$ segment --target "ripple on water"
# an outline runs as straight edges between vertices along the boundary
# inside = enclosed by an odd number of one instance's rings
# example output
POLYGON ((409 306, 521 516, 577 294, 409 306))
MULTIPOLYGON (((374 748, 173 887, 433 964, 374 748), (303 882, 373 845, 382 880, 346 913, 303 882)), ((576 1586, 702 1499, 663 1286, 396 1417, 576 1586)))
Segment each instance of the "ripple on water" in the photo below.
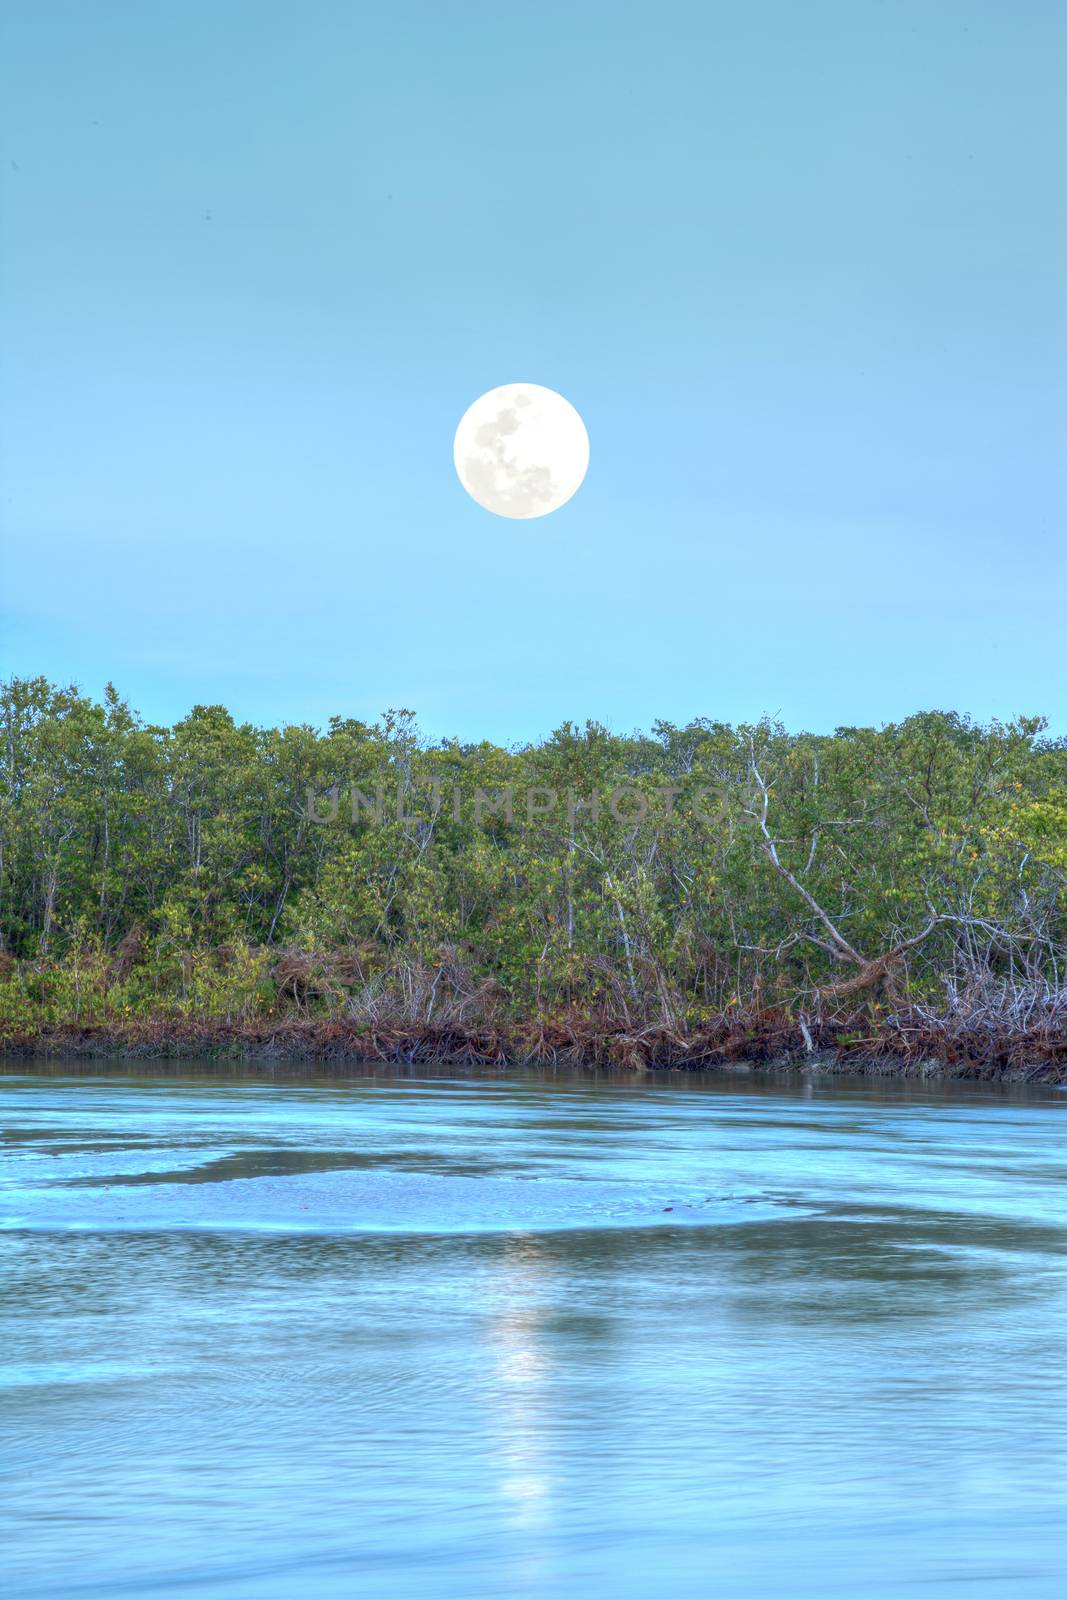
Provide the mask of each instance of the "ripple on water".
POLYGON ((367 1170, 306 1171, 284 1177, 244 1178, 195 1184, 146 1181, 112 1187, 75 1182, 38 1191, 7 1192, 2 1228, 47 1231, 249 1230, 270 1232, 445 1233, 529 1231, 667 1226, 720 1226, 807 1213, 804 1206, 754 1188, 717 1193, 683 1184, 542 1178, 469 1177, 400 1172, 381 1166, 367 1170))

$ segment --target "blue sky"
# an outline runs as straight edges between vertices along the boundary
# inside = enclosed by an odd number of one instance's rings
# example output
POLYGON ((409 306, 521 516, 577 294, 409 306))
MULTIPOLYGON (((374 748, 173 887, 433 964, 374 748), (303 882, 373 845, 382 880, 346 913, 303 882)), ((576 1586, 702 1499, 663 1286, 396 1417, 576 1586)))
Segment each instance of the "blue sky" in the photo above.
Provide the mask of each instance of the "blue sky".
POLYGON ((746 3, 572 0, 519 7, 437 0, 183 0, 182 5, 6 0, 3 57, 3 667, 101 688, 110 677, 149 718, 171 720, 196 701, 225 702, 241 719, 310 722, 410 705, 428 734, 519 741, 592 716, 623 732, 655 719, 781 717, 794 729, 880 722, 939 705, 990 717, 1042 711, 1067 734, 1064 422, 1067 11, 1057 3, 746 3), (533 523, 497 519, 469 500, 453 475, 452 437, 461 413, 483 390, 517 380, 563 392, 586 418, 593 453, 586 483, 570 505, 533 523))

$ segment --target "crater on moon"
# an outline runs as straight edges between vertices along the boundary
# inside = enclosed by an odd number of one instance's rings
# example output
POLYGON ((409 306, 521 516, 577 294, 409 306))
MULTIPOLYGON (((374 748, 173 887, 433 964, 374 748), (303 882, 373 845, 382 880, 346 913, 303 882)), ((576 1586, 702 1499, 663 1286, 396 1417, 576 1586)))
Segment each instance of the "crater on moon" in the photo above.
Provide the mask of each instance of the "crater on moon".
POLYGON ((454 461, 461 483, 474 500, 495 514, 517 519, 536 518, 556 509, 572 497, 585 477, 589 456, 588 435, 579 413, 558 392, 536 385, 505 385, 484 394, 467 410, 458 427, 454 443, 454 461))

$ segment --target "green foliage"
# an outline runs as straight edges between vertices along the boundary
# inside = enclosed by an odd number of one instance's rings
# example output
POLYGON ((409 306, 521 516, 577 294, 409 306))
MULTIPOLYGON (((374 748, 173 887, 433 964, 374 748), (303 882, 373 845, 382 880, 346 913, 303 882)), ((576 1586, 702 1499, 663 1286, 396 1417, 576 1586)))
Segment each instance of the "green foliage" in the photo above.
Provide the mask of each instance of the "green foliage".
POLYGON ((244 1020, 296 1002, 272 977, 280 947, 321 955, 358 949, 365 970, 460 971, 501 994, 515 1015, 602 1008, 629 1020, 691 1021, 752 1000, 794 1007, 852 971, 826 925, 866 963, 913 940, 895 978, 905 993, 929 997, 978 974, 1062 982, 1067 922, 1067 749, 1035 717, 981 728, 954 714, 929 711, 883 729, 841 728, 832 736, 792 735, 774 723, 738 728, 705 720, 622 738, 597 725, 565 725, 543 744, 519 749, 422 741, 409 711, 391 711, 373 725, 335 717, 326 730, 239 726, 221 706, 198 706, 171 729, 145 725, 109 685, 102 703, 40 679, 13 680, 0 688, 0 949, 18 959, 0 983, 0 1028, 11 1035, 31 1017, 82 1022, 165 1014, 244 1020))

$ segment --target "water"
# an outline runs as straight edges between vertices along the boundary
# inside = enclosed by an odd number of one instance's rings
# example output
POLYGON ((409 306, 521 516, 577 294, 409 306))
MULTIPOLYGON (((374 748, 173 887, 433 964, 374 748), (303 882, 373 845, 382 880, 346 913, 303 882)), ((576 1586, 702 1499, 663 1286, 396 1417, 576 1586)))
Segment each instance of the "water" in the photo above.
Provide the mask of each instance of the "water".
POLYGON ((316 1597, 786 1597, 1045 1597, 1067 1589, 1067 1236, 1064 1096, 693 1079, 407 1078, 378 1071, 347 1079, 154 1068, 139 1074, 12 1066, 0 1082, 3 1137, 0 1250, 5 1590, 16 1596, 138 1596, 271 1600, 316 1597))

